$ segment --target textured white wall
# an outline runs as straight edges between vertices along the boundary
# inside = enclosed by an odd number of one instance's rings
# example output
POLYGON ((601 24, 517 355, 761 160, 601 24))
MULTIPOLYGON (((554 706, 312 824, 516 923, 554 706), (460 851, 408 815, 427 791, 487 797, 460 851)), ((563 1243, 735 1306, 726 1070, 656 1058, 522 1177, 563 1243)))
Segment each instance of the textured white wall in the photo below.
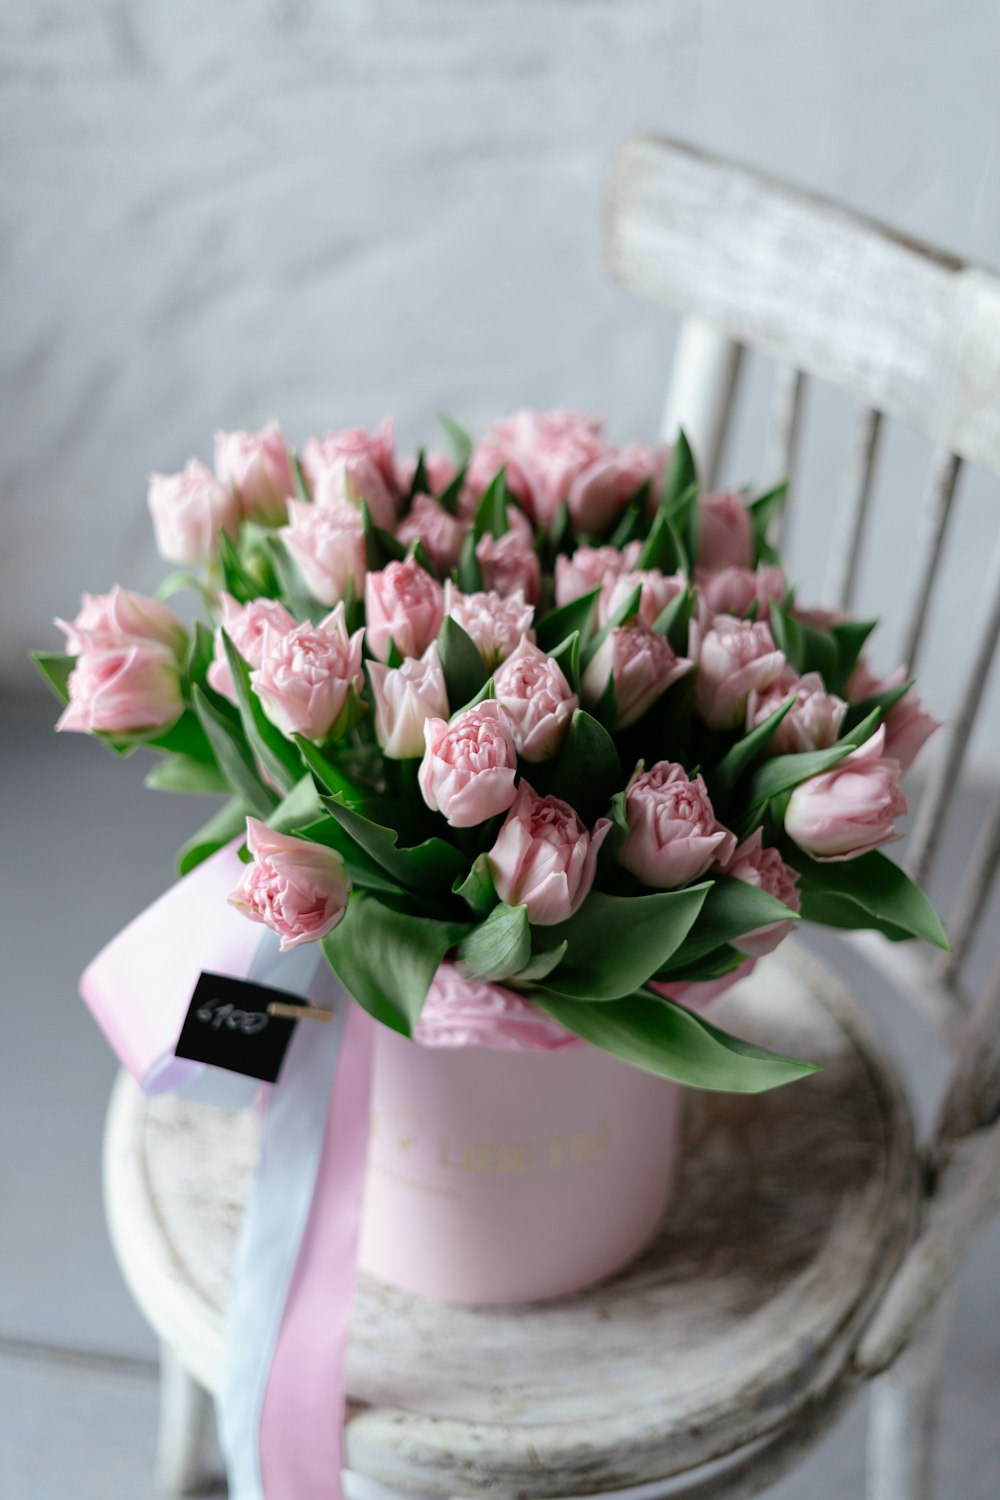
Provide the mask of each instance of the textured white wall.
MULTIPOLYGON (((598 218, 610 151, 634 129, 662 130, 774 170, 985 262, 1000 263, 996 77, 1000 10, 991 0, 841 0, 835 8, 785 0, 380 0, 271 0, 119 0, 82 6, 61 0, 7 0, 0 23, 0 328, 0 492, 5 510, 0 576, 1 671, 9 682, 25 681, 24 648, 53 641, 48 617, 72 611, 81 586, 152 585, 158 574, 144 507, 145 474, 209 452, 212 428, 280 416, 290 435, 395 413, 404 440, 427 432, 442 407, 475 421, 520 403, 572 403, 607 412, 618 435, 654 431, 674 333, 671 321, 610 287, 602 272, 598 218)), ((926 696, 947 709, 962 610, 984 567, 984 538, 994 530, 995 485, 966 484, 952 548, 958 581, 944 600, 951 619, 927 653, 926 696)), ((882 560, 864 577, 863 605, 905 571, 909 520, 925 461, 921 446, 894 434, 886 454, 876 532, 882 560)), ((829 493, 846 444, 847 405, 821 397, 811 410, 805 487, 829 493)), ((758 466, 765 389, 751 387, 729 466, 743 478, 758 466)), ((818 582, 826 540, 821 526, 796 529, 796 557, 808 581, 818 582)), ((995 692, 977 752, 985 768, 1000 725, 995 692)))

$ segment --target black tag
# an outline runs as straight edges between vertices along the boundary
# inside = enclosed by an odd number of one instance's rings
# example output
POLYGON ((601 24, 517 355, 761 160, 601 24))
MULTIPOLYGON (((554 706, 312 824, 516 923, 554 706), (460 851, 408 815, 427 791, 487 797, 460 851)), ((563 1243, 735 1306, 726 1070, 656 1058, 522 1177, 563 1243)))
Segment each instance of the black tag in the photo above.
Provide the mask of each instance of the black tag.
POLYGON ((301 996, 248 981, 202 971, 194 991, 175 1051, 176 1056, 208 1064, 268 1082, 276 1081, 296 1021, 267 1014, 267 1006, 274 1001, 303 1005, 301 996))

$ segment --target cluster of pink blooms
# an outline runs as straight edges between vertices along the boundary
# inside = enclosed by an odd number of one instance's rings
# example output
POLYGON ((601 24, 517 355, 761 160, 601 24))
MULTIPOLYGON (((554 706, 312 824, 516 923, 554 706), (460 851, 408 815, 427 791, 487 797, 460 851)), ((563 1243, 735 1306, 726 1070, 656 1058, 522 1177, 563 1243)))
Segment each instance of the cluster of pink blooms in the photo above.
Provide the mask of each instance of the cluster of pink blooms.
MULTIPOLYGON (((217 435, 214 472, 193 459, 179 475, 152 477, 148 499, 161 554, 181 566, 205 566, 216 587, 216 650, 206 678, 213 693, 237 701, 222 631, 248 666, 252 688, 272 725, 323 748, 337 741, 356 701, 368 703, 368 732, 387 761, 419 761, 417 780, 424 803, 455 830, 475 829, 501 818, 484 852, 497 894, 539 925, 558 924, 575 912, 591 889, 611 823, 605 816, 588 828, 568 803, 533 789, 533 770, 559 754, 577 709, 613 704, 606 725, 614 735, 633 728, 672 685, 691 675, 693 712, 706 727, 737 739, 793 700, 766 750, 769 755, 825 749, 838 741, 849 705, 900 683, 901 674, 879 681, 862 661, 840 699, 813 672, 798 676, 776 645, 769 625, 771 604, 787 597, 781 568, 755 564, 755 542, 745 496, 721 492, 699 500, 696 556, 691 576, 641 567, 639 540, 616 548, 604 540, 639 494, 657 507, 668 455, 664 448, 609 445, 598 423, 573 412, 522 413, 494 425, 472 451, 453 505, 440 500, 460 472, 447 456, 432 451, 422 461, 430 492, 410 495, 416 464, 396 457, 391 425, 331 434, 304 445, 298 485, 292 454, 278 429, 217 435), (279 599, 262 597, 241 603, 217 587, 220 534, 237 544, 248 525, 275 533, 312 597, 329 612, 315 623, 298 621, 279 599), (594 628, 605 632, 574 689, 559 661, 537 645, 537 627, 547 612, 597 590, 594 628), (479 650, 493 694, 469 707, 450 702, 436 642, 449 616, 479 650), (454 576, 480 500, 502 467, 510 500, 503 536, 484 531, 474 545, 481 589, 463 592, 454 576), (674 600, 691 587, 695 603, 686 651, 679 655, 657 623, 674 600), (574 536, 544 576, 538 540, 549 535, 564 506, 574 536), (370 568, 365 523, 397 538, 408 556, 370 568), (349 631, 348 610, 363 603, 363 625, 349 631), (636 612, 614 623, 638 588, 636 612)), ((60 728, 144 736, 169 727, 183 711, 187 632, 166 605, 117 588, 107 598, 86 597, 77 619, 63 627, 75 664, 60 728)), ((666 758, 635 766, 624 790, 628 830, 614 857, 643 887, 666 892, 719 872, 757 886, 798 911, 797 875, 757 829, 741 841, 717 820, 703 777, 666 758)), ((905 804, 899 778, 936 725, 911 693, 896 704, 870 739, 832 768, 795 786, 784 814, 784 831, 808 856, 847 861, 890 841, 905 804)), ((351 888, 339 854, 250 821, 249 846, 254 859, 232 900, 280 933, 286 947, 327 934, 343 914, 351 888)), ((743 936, 736 944, 750 963, 786 936, 791 920, 743 936)), ((710 985, 672 986, 666 994, 705 999, 710 985)))

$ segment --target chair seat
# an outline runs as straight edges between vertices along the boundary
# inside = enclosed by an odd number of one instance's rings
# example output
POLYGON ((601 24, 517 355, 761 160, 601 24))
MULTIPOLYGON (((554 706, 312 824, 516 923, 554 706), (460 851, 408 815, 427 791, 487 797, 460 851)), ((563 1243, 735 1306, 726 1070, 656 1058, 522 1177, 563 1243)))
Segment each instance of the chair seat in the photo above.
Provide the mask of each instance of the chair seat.
MULTIPOLYGON (((774 1093, 750 1097, 687 1094, 679 1188, 657 1241, 625 1272, 587 1294, 518 1310, 468 1310, 419 1299, 362 1277, 356 1294, 349 1361, 346 1457, 350 1470, 384 1484, 428 1494, 578 1495, 652 1481, 693 1469, 783 1427, 806 1402, 830 1389, 846 1366, 860 1327, 895 1269, 914 1229, 917 1198, 913 1133, 903 1096, 853 1003, 811 958, 787 945, 712 1009, 712 1020, 766 1045, 821 1063, 824 1071, 774 1093)), ((134 1296, 158 1334, 206 1389, 217 1390, 221 1371, 224 1302, 236 1231, 255 1167, 259 1119, 254 1109, 231 1114, 167 1097, 149 1100, 123 1074, 113 1094, 105 1146, 106 1201, 115 1249, 134 1296)))

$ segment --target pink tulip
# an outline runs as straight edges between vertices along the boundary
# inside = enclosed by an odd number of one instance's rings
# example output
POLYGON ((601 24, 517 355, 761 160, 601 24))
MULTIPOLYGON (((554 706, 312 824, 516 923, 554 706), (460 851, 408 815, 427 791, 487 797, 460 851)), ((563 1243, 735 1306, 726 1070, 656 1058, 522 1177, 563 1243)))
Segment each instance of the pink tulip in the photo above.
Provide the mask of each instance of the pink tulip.
POLYGON ((475 547, 484 591, 508 597, 520 591, 530 605, 537 604, 541 590, 541 563, 530 536, 526 538, 519 530, 512 528, 498 538, 485 532, 475 547))
POLYGON ((580 906, 593 885, 598 852, 611 826, 608 819, 599 819, 591 835, 571 806, 553 796, 541 797, 522 779, 515 800, 489 854, 488 865, 499 897, 510 906, 525 905, 529 921, 535 925, 553 925, 567 920, 580 906))
POLYGON ((509 493, 519 505, 531 511, 531 499, 529 483, 516 458, 505 443, 488 437, 476 443, 467 468, 461 502, 462 513, 470 520, 483 495, 502 468, 505 472, 506 485, 509 493))
POLYGON ((857 857, 897 838, 894 821, 907 811, 907 801, 900 787, 900 766, 897 760, 884 758, 885 729, 882 725, 869 740, 829 771, 802 782, 793 790, 785 814, 784 829, 800 848, 817 860, 843 861, 857 857))
POLYGON ((448 580, 444 587, 444 611, 467 633, 478 649, 485 664, 491 671, 512 653, 522 638, 535 639, 532 625, 534 610, 520 590, 505 598, 494 592, 486 591, 464 594, 448 580))
POLYGON ((718 616, 709 630, 702 632, 692 629, 692 642, 697 654, 698 672, 695 689, 695 707, 701 718, 711 727, 731 729, 744 721, 750 693, 760 693, 772 685, 786 666, 785 657, 775 648, 769 627, 764 623, 738 620, 728 616, 718 616))
POLYGON ((697 563, 701 568, 715 570, 731 567, 750 569, 753 565, 754 540, 751 520, 745 497, 737 492, 720 492, 700 497, 697 513, 697 563))
MULTIPOLYGON (((773 896, 791 910, 799 912, 802 899, 797 888, 799 874, 784 862, 776 849, 763 846, 762 831, 758 827, 749 838, 743 841, 721 867, 721 873, 749 884, 773 896)), ((776 948, 796 925, 794 918, 770 923, 734 938, 731 945, 753 957, 760 957, 776 948)))
POLYGON ((296 628, 296 621, 278 600, 260 598, 243 605, 224 592, 220 597, 221 622, 215 633, 213 660, 208 669, 207 680, 213 690, 234 702, 237 698, 222 637, 223 630, 229 636, 237 652, 250 668, 260 667, 262 661, 265 629, 269 627, 277 634, 286 634, 296 628))
POLYGON ((365 585, 366 641, 371 654, 382 661, 387 661, 393 644, 401 657, 419 657, 437 637, 445 613, 443 588, 414 558, 403 562, 393 561, 383 570, 368 574, 365 585))
POLYGON ((167 606, 154 599, 129 591, 116 584, 108 595, 83 594, 79 612, 72 622, 57 620, 57 624, 67 637, 67 652, 72 656, 96 648, 116 648, 134 644, 158 644, 166 647, 179 658, 184 654, 187 644, 187 633, 181 622, 167 606))
POLYGON ((598 587, 610 587, 619 577, 635 568, 641 549, 641 542, 633 541, 620 550, 607 546, 596 548, 579 546, 570 558, 560 554, 555 561, 555 594, 557 606, 561 607, 591 592, 598 587))
POLYGON ((596 652, 583 677, 582 692, 585 703, 593 709, 600 704, 609 682, 613 682, 615 708, 614 729, 621 730, 636 722, 673 683, 694 667, 690 659, 677 657, 666 638, 636 618, 610 631, 596 652))
POLYGON ((505 713, 519 757, 529 762, 539 762, 551 758, 561 746, 579 702, 557 662, 524 637, 517 648, 497 670, 494 679, 495 697, 505 713))
POLYGON ((134 642, 115 646, 104 646, 86 650, 80 655, 68 681, 69 702, 55 727, 63 731, 100 732, 115 735, 137 734, 165 728, 179 717, 184 708, 177 659, 169 647, 149 642, 134 642))
POLYGON ((450 726, 441 718, 429 718, 424 727, 425 751, 419 772, 419 785, 425 801, 433 811, 440 811, 452 827, 473 827, 510 808, 515 798, 516 751, 508 724, 498 704, 492 700, 487 700, 459 715, 450 726))
POLYGON ((312 595, 322 604, 332 606, 346 598, 352 585, 356 597, 360 595, 367 572, 367 556, 362 516, 355 506, 344 501, 326 506, 293 500, 288 503, 289 524, 278 533, 312 595))
POLYGON ((800 678, 787 667, 769 687, 760 692, 752 690, 747 701, 746 722, 747 732, 762 723, 794 696, 795 701, 768 742, 765 753, 769 755, 798 753, 830 747, 838 740, 847 705, 845 701, 827 691, 818 673, 808 673, 800 678))
POLYGON ((247 845, 254 860, 246 867, 240 883, 227 900, 249 918, 266 926, 281 937, 280 951, 286 952, 304 943, 321 939, 334 929, 345 913, 351 886, 340 853, 321 844, 277 833, 252 817, 247 819, 247 845))
POLYGON ((599 460, 609 457, 614 451, 600 438, 601 422, 577 412, 562 410, 545 413, 524 410, 494 423, 470 465, 467 480, 472 487, 480 483, 480 472, 491 466, 494 474, 501 465, 506 465, 508 485, 536 522, 548 526, 563 500, 568 500, 574 480, 599 460))
POLYGON ((682 571, 667 576, 655 569, 625 571, 605 581, 597 603, 597 621, 599 626, 605 625, 627 602, 637 586, 642 586, 638 608, 638 617, 649 626, 653 626, 669 603, 687 589, 687 580, 682 571))
POLYGON ((578 532, 600 535, 607 532, 638 493, 647 480, 650 484, 650 505, 655 507, 662 484, 668 449, 661 446, 655 448, 636 443, 631 443, 618 450, 609 449, 575 477, 569 487, 568 504, 570 515, 578 532))
POLYGON ((728 974, 716 980, 706 981, 666 983, 652 982, 648 986, 658 994, 693 1011, 700 1011, 741 980, 749 976, 756 966, 757 958, 747 958, 744 962, 728 974))
POLYGON ((285 633, 265 625, 260 667, 251 672, 251 683, 268 718, 287 735, 298 734, 318 744, 336 735, 349 704, 352 686, 359 693, 363 684, 361 661, 363 629, 349 637, 346 629, 343 603, 317 625, 306 622, 285 633))
POLYGON ((424 749, 424 726, 429 718, 445 719, 449 711, 444 675, 435 647, 430 646, 423 658, 407 658, 397 670, 375 661, 369 663, 368 670, 375 707, 375 727, 376 737, 384 755, 392 760, 422 757, 424 749))
POLYGON ((618 861, 645 885, 664 890, 679 888, 703 875, 714 862, 725 863, 736 848, 736 837, 717 821, 701 775, 689 779, 682 766, 663 760, 634 778, 627 791, 626 808, 629 831, 618 852, 618 861))
POLYGON ((422 544, 436 570, 441 574, 448 573, 457 564, 468 528, 467 523, 452 515, 431 495, 421 494, 415 498, 409 513, 396 529, 396 536, 408 548, 418 541, 422 544))
POLYGON ((148 505, 153 521, 158 550, 166 560, 186 566, 205 564, 213 560, 219 549, 219 533, 223 530, 232 541, 239 533, 240 511, 236 497, 229 487, 220 483, 208 468, 192 458, 181 473, 172 475, 153 474, 149 480, 148 505))
MULTIPOLYGON (((927 741, 941 726, 941 722, 925 711, 920 697, 911 689, 889 711, 882 721, 886 732, 885 755, 898 761, 902 772, 908 770, 927 741)), ((853 703, 900 686, 906 679, 906 669, 902 665, 882 680, 874 676, 863 657, 858 663, 847 685, 847 698, 853 703)))
POLYGON ((729 566, 717 571, 711 571, 700 567, 695 569, 694 578, 699 594, 699 603, 703 608, 706 629, 715 615, 745 617, 756 602, 756 619, 769 620, 771 599, 783 602, 787 592, 783 570, 779 566, 763 565, 755 569, 729 566))
POLYGON ((315 502, 320 505, 333 505, 344 501, 358 506, 362 500, 366 502, 376 524, 385 529, 392 529, 396 521, 397 507, 396 471, 393 424, 386 419, 374 434, 359 428, 346 429, 308 440, 303 451, 303 467, 312 487, 315 502))
POLYGON ((296 492, 288 446, 277 424, 273 422, 259 432, 217 432, 215 436, 215 471, 217 479, 233 491, 244 519, 266 526, 278 526, 286 519, 286 502, 296 492))

